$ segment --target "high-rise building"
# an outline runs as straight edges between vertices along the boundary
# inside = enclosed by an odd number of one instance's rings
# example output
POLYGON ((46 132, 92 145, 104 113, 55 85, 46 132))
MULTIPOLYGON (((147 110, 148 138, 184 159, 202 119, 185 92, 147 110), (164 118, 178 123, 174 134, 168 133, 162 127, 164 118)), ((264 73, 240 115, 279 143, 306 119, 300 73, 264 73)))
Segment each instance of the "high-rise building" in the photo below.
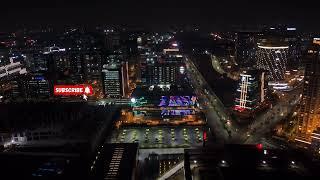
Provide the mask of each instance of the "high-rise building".
POLYGON ((101 76, 102 62, 102 56, 100 52, 96 51, 91 51, 83 53, 84 57, 83 62, 83 68, 85 80, 89 81, 92 80, 96 80, 100 81, 101 76))
POLYGON ((102 71, 102 77, 103 91, 105 96, 113 98, 117 98, 126 97, 128 92, 128 65, 127 61, 122 63, 111 63, 107 65, 104 65, 102 71))
POLYGON ((318 127, 320 127, 320 53, 320 45, 314 44, 309 49, 304 57, 303 63, 305 64, 305 71, 303 89, 301 101, 299 104, 297 118, 298 122, 296 132, 296 141, 308 142, 310 141, 310 137, 313 131, 318 127))
POLYGON ((46 80, 44 76, 40 75, 35 75, 30 77, 25 81, 24 82, 24 89, 26 98, 46 98, 50 97, 50 85, 48 80, 46 80))
POLYGON ((185 66, 183 62, 183 57, 179 55, 170 55, 160 58, 153 58, 152 61, 147 61, 145 68, 144 74, 142 75, 142 79, 146 79, 145 80, 146 85, 167 85, 174 84, 178 83, 181 78, 184 77, 185 73, 185 66))
POLYGON ((106 44, 107 50, 112 51, 112 52, 117 49, 120 48, 120 43, 121 37, 120 39, 120 34, 119 32, 115 32, 115 31, 111 29, 112 30, 106 30, 106 44))
POLYGON ((139 64, 139 68, 136 69, 139 71, 140 71, 138 75, 139 75, 139 79, 140 79, 142 83, 147 85, 147 69, 150 64, 154 64, 157 60, 158 59, 158 55, 154 53, 149 52, 150 50, 146 52, 143 53, 145 54, 140 54, 139 64))
POLYGON ((48 65, 45 56, 43 54, 36 52, 31 52, 26 54, 26 63, 27 71, 31 73, 45 72, 48 71, 48 65))
POLYGON ((264 71, 254 70, 245 70, 247 71, 242 71, 241 75, 240 73, 240 78, 236 94, 235 102, 235 106, 234 109, 240 112, 247 111, 254 111, 259 105, 265 101, 265 95, 267 90, 265 73, 264 71))
POLYGON ((246 67, 251 66, 256 63, 256 47, 255 32, 246 32, 242 31, 237 33, 235 51, 236 49, 236 60, 237 64, 241 67, 246 67))
POLYGON ((97 50, 84 49, 78 48, 80 49, 73 49, 65 51, 48 51, 39 57, 35 56, 34 63, 38 63, 33 66, 38 65, 45 68, 41 68, 50 74, 50 79, 59 80, 63 79, 64 80, 69 80, 74 83, 81 83, 89 81, 93 81, 95 80, 100 81, 101 77, 102 61, 102 53, 97 50))
POLYGON ((257 61, 258 59, 257 66, 258 68, 263 70, 268 71, 268 79, 271 81, 276 81, 276 82, 284 80, 288 62, 288 54, 289 46, 285 44, 278 42, 271 42, 267 43, 261 43, 258 45, 257 54, 257 61))
POLYGON ((80 49, 80 50, 77 49, 75 50, 68 51, 68 59, 70 62, 70 69, 69 67, 70 73, 70 77, 74 82, 81 83, 85 81, 93 81, 95 80, 100 81, 101 77, 102 61, 102 54, 100 51, 96 50, 84 50, 80 49))

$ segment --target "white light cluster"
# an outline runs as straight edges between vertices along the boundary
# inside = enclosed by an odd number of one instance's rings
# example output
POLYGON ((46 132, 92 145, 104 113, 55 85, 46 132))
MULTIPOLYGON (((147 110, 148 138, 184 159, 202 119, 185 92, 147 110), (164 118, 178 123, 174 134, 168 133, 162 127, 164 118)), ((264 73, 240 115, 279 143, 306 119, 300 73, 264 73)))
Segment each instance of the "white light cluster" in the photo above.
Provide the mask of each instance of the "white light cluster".
POLYGON ((239 107, 244 108, 246 108, 247 97, 248 87, 248 80, 250 76, 249 75, 245 75, 241 74, 241 86, 240 101, 239 107))
POLYGON ((285 75, 288 58, 288 46, 270 47, 262 46, 258 46, 257 56, 258 58, 257 64, 258 68, 269 71, 269 76, 271 80, 276 81, 283 80, 285 75))

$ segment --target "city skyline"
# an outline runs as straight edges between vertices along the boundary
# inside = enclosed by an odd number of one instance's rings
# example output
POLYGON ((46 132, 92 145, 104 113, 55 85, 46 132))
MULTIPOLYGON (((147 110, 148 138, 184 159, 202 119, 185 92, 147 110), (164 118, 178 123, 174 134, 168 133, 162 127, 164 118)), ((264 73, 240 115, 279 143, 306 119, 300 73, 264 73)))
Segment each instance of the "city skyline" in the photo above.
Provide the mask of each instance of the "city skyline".
POLYGON ((4 20, 0 30, 0 160, 5 163, 0 164, 0 175, 2 179, 48 179, 59 180, 76 179, 99 180, 105 179, 134 180, 149 180, 236 179, 304 178, 319 179, 320 155, 320 41, 315 4, 304 2, 300 7, 295 3, 270 1, 261 3, 245 0, 233 2, 227 0, 222 2, 172 2, 160 1, 159 5, 143 2, 81 2, 52 0, 49 5, 39 1, 26 2, 15 5, 13 1, 0 15, 4 20))

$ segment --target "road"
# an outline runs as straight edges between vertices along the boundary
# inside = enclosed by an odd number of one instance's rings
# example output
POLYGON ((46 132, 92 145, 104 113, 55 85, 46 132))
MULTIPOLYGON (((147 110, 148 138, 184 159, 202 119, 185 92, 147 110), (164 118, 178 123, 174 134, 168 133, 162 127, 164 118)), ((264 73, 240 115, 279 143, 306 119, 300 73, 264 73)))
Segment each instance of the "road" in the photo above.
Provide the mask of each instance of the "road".
POLYGON ((293 90, 288 92, 282 92, 278 93, 280 97, 279 102, 270 109, 257 117, 255 119, 251 125, 247 128, 241 128, 234 123, 228 120, 232 119, 227 115, 225 108, 223 104, 214 93, 194 64, 189 58, 186 58, 187 69, 187 73, 192 85, 193 86, 198 97, 199 102, 202 108, 206 115, 208 124, 212 130, 218 141, 223 142, 231 142, 251 144, 255 144, 260 143, 266 133, 270 131, 275 125, 289 114, 298 101, 301 89, 299 88, 293 90))
POLYGON ((261 143, 263 138, 266 133, 270 131, 273 127, 289 114, 291 113, 294 107, 299 101, 299 97, 300 91, 302 89, 295 89, 295 90, 288 92, 279 93, 280 97, 280 101, 274 106, 266 112, 258 116, 255 120, 250 126, 248 131, 243 134, 248 137, 247 138, 244 143, 249 144, 257 143, 261 143))
POLYGON ((190 81, 198 97, 199 102, 201 107, 206 115, 208 124, 211 130, 215 135, 218 142, 225 142, 229 141, 233 139, 237 139, 237 130, 231 125, 230 118, 227 114, 225 108, 223 104, 215 94, 204 78, 198 70, 192 61, 187 57, 186 58, 187 74, 190 81))
POLYGON ((239 79, 239 76, 237 76, 229 72, 226 72, 221 65, 221 61, 216 56, 212 54, 210 54, 211 62, 213 69, 217 72, 221 74, 226 74, 228 78, 232 79, 236 81, 239 79))

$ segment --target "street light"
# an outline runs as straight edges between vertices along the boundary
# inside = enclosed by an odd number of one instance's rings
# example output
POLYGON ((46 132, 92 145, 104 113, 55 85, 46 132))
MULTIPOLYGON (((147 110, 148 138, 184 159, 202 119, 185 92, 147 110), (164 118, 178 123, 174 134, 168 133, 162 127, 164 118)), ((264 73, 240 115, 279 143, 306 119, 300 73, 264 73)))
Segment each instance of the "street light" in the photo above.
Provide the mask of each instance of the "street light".
POLYGON ((131 102, 134 103, 136 103, 136 99, 135 98, 131 98, 131 102))

